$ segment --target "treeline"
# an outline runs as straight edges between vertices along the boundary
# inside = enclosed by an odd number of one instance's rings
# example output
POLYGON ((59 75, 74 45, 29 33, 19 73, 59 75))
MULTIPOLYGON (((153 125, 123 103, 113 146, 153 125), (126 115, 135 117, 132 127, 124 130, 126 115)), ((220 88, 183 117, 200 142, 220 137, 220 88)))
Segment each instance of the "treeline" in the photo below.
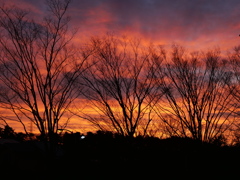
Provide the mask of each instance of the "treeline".
POLYGON ((72 44, 75 33, 70 28, 69 19, 66 14, 71 1, 47 1, 48 13, 42 20, 34 19, 24 10, 14 7, 0 6, 0 86, 1 90, 0 97, 1 117, 3 124, 13 120, 22 124, 25 133, 29 134, 25 123, 31 122, 39 130, 40 136, 43 141, 55 142, 59 129, 65 129, 73 116, 79 117, 79 127, 83 119, 91 123, 97 130, 108 131, 128 137, 142 136, 147 137, 153 136, 158 137, 187 137, 210 143, 220 139, 232 143, 239 142, 238 123, 239 114, 240 54, 240 48, 236 47, 226 58, 222 57, 218 48, 207 52, 188 52, 182 47, 175 44, 169 52, 162 46, 152 44, 146 45, 137 39, 107 35, 103 37, 93 37, 85 45, 72 44))
MULTIPOLYGON (((109 179, 140 178, 146 179, 150 178, 159 179, 172 179, 181 178, 190 179, 231 178, 238 177, 238 171, 239 165, 235 163, 239 161, 239 147, 221 146, 219 144, 209 143, 204 143, 198 140, 194 140, 191 138, 187 138, 173 137, 165 139, 161 139, 153 137, 144 137, 140 136, 136 137, 127 137, 109 132, 99 131, 95 133, 89 133, 86 138, 76 142, 76 134, 68 135, 65 142, 68 142, 65 147, 66 152, 65 161, 67 167, 68 177, 77 177, 79 172, 79 177, 88 179, 101 178, 109 179), (75 141, 67 141, 67 139, 75 139, 75 141), (77 164, 72 162, 80 162, 77 164)), ((63 170, 66 170, 64 165, 63 170)))
POLYGON ((156 136, 169 137, 173 136, 184 137, 190 137, 201 141, 210 142, 216 139, 226 137, 226 132, 230 134, 229 130, 238 124, 238 113, 239 71, 238 67, 239 61, 239 55, 237 50, 229 56, 229 59, 223 59, 218 50, 212 50, 208 52, 200 52, 188 53, 180 46, 174 45, 169 54, 164 48, 156 46, 142 47, 140 41, 117 38, 113 36, 98 38, 94 38, 90 47, 94 47, 94 52, 90 57, 93 63, 83 72, 79 85, 82 89, 82 96, 86 98, 92 105, 99 116, 91 116, 87 114, 80 115, 94 124, 94 125, 102 130, 112 131, 127 136, 134 136, 138 135, 147 136, 156 136))
POLYGON ((44 150, 44 145, 37 139, 18 141, 20 143, 10 143, 0 144, 1 176, 12 178, 37 179, 91 179, 102 178, 106 179, 141 178, 170 179, 183 178, 187 179, 218 178, 237 178, 239 166, 236 162, 240 160, 238 146, 226 146, 218 142, 210 143, 203 142, 190 138, 170 137, 172 138, 161 139, 154 137, 145 137, 141 136, 135 137, 128 137, 110 132, 97 131, 96 133, 89 132, 84 135, 80 133, 71 133, 67 132, 59 136, 59 143, 56 149, 54 158, 50 158, 44 150))

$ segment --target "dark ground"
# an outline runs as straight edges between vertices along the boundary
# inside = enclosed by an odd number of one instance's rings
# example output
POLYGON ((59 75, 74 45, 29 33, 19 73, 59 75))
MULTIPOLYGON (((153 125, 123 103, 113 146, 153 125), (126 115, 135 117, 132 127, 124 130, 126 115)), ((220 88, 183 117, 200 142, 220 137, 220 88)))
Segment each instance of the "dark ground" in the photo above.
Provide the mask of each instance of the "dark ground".
POLYGON ((77 179, 82 180, 111 179, 111 180, 120 179, 126 180, 131 179, 157 179, 161 180, 190 179, 240 179, 240 147, 219 146, 212 144, 203 143, 187 138, 173 138, 165 139, 136 137, 138 138, 128 138, 114 135, 110 133, 100 133, 96 134, 90 133, 82 140, 79 132, 75 134, 66 134, 62 139, 62 143, 54 159, 46 158, 43 146, 40 142, 31 141, 14 143, 15 142, 5 143, 0 145, 1 179, 24 179, 45 180, 49 179, 56 180, 73 180, 77 179))

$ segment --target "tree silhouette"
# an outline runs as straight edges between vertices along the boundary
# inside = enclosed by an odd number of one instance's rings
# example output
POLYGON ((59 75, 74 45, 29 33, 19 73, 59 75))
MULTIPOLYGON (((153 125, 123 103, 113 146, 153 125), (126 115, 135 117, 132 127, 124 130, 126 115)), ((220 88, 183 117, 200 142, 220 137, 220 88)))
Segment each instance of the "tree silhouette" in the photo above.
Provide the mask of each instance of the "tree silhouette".
POLYGON ((150 47, 145 52, 141 47, 140 41, 117 38, 111 35, 107 35, 106 37, 98 38, 93 38, 90 48, 95 51, 91 57, 92 64, 83 75, 82 79, 79 83, 85 87, 84 94, 85 98, 91 102, 91 106, 98 115, 96 116, 91 116, 87 114, 80 116, 85 118, 102 130, 107 131, 112 131, 127 136, 133 136, 137 134, 146 134, 152 120, 152 107, 159 97, 156 85, 154 82, 154 74, 152 66, 153 59, 158 58, 157 51, 150 47))
POLYGON ((159 81, 159 85, 161 86, 164 93, 164 101, 157 106, 156 106, 159 117, 162 121, 166 132, 171 136, 189 137, 203 141, 211 142, 223 135, 224 131, 229 127, 234 119, 233 113, 236 108, 236 104, 232 95, 228 88, 227 82, 231 81, 232 75, 228 68, 229 66, 228 61, 221 60, 218 50, 206 52, 202 57, 198 52, 187 57, 182 47, 178 46, 174 46, 170 62, 167 62, 163 68, 158 70, 164 75, 163 81, 159 81))
POLYGON ((7 125, 5 125, 4 128, 0 128, 0 137, 3 138, 14 138, 15 137, 15 133, 12 127, 11 127, 7 125))
MULTIPOLYGON (((60 127, 60 120, 63 120, 63 116, 71 103, 77 96, 77 92, 72 88, 75 80, 81 72, 85 60, 75 56, 78 52, 70 43, 75 33, 69 33, 69 18, 66 13, 69 6, 70 0, 60 1, 62 0, 52 0, 47 2, 48 12, 46 17, 41 22, 35 21, 30 17, 26 11, 13 7, 0 6, 0 27, 1 31, 0 38, 0 78, 1 88, 5 90, 0 93, 1 107, 12 111, 17 119, 24 125, 27 119, 31 121, 38 129, 43 139, 50 140, 54 140, 54 135, 60 127)), ((63 127, 68 122, 67 118, 61 124, 63 127)))

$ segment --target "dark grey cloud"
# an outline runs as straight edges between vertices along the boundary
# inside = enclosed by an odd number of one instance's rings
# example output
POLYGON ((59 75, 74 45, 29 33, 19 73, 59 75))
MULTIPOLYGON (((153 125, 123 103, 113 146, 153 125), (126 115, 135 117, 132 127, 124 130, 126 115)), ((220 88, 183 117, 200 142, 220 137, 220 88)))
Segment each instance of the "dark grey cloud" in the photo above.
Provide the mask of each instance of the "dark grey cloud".
POLYGON ((96 18, 101 17, 101 13, 105 12, 112 18, 111 22, 106 23, 107 29, 114 30, 123 30, 127 28, 133 31, 139 31, 143 34, 153 37, 158 36, 169 36, 170 38, 191 39, 195 39, 200 35, 205 33, 214 36, 216 32, 222 32, 220 31, 231 32, 231 29, 238 24, 240 13, 239 9, 240 7, 240 1, 236 0, 161 0, 88 0, 83 0, 79 1, 75 0, 73 4, 76 13, 74 18, 81 20, 83 23, 96 18), (95 17, 89 16, 89 11, 96 11, 95 17), (99 8, 102 10, 98 12, 99 8))
MULTIPOLYGON (((217 45, 219 40, 224 40, 227 44, 227 40, 231 41, 237 41, 238 34, 240 33, 240 1, 238 0, 72 0, 70 7, 69 13, 72 17, 74 25, 78 26, 80 31, 95 35, 99 33, 103 33, 107 31, 120 33, 129 32, 133 35, 139 35, 153 40, 160 39, 172 41, 180 41, 191 42, 200 40, 205 38, 205 42, 216 41, 217 45)), ((44 11, 44 1, 20 0, 30 4, 41 11, 44 11)))

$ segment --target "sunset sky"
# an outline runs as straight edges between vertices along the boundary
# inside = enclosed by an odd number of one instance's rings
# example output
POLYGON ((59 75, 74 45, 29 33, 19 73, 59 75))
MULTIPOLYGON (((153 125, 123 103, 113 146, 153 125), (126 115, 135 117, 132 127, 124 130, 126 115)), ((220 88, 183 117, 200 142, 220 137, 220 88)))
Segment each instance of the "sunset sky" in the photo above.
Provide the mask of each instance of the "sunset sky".
MULTIPOLYGON (((240 40, 240 23, 239 19, 240 15, 240 0, 72 0, 69 10, 69 14, 72 18, 72 22, 79 30, 76 38, 83 40, 94 35, 101 35, 110 32, 119 35, 126 35, 140 38, 147 42, 151 41, 157 43, 165 45, 170 45, 173 43, 178 43, 190 49, 197 50, 203 50, 211 48, 220 47, 223 52, 239 44, 240 40)), ((38 17, 44 13, 46 9, 44 5, 44 0, 40 1, 32 0, 12 0, 5 2, 16 4, 20 7, 33 11, 38 17)))
MULTIPOLYGON (((145 42, 152 42, 167 46, 171 46, 173 43, 177 43, 191 50, 204 50, 219 47, 224 53, 240 43, 240 0, 72 0, 68 12, 72 20, 71 22, 72 26, 78 28, 78 32, 75 38, 75 42, 85 41, 92 36, 99 35, 103 35, 107 33, 113 33, 116 35, 126 35, 131 37, 140 38, 145 42)), ((46 6, 44 6, 44 0, 39 1, 35 0, 5 0, 5 4, 14 4, 18 7, 28 10, 32 13, 32 17, 38 18, 43 16, 46 12, 46 6)))

